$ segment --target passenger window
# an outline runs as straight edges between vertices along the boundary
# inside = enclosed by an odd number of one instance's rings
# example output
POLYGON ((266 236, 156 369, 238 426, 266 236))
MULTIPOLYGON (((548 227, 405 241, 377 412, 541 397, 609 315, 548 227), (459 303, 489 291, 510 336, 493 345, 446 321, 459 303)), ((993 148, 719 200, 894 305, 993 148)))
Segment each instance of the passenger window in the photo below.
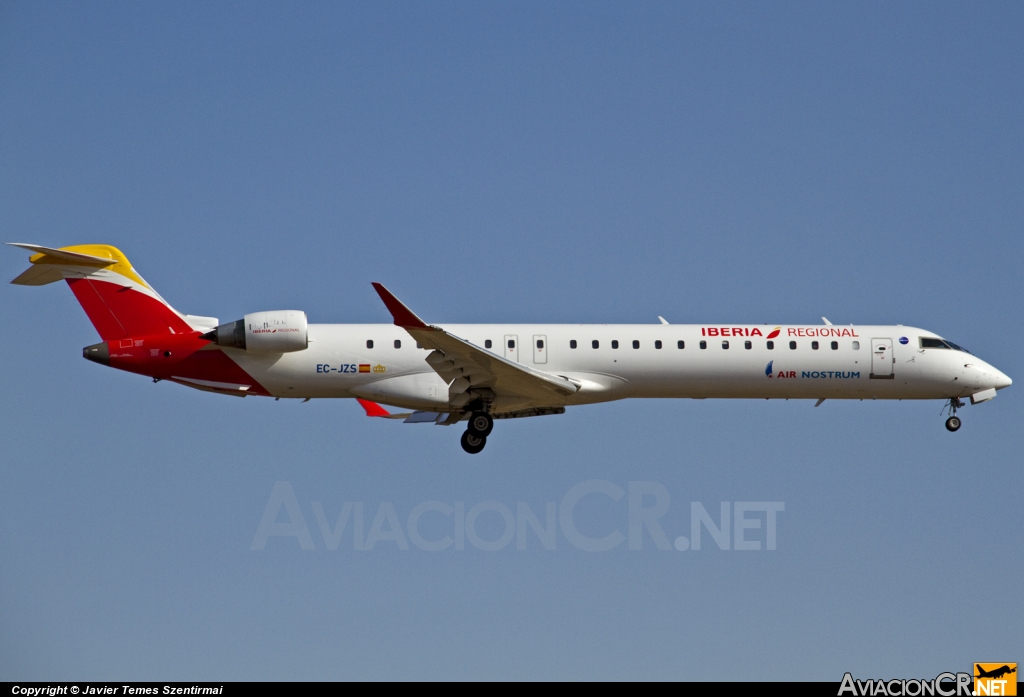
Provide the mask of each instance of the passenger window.
POLYGON ((677 348, 680 349, 684 349, 685 347, 685 342, 681 340, 677 341, 677 348))
POLYGON ((515 347, 515 340, 513 339, 509 339, 507 343, 508 348, 510 349, 514 349, 515 347))
POLYGON ((488 339, 486 340, 485 341, 485 348, 490 349, 491 349, 493 345, 492 340, 488 339))
POLYGON ((831 349, 834 350, 838 350, 839 346, 837 341, 832 341, 831 344, 831 349))
POLYGON ((852 349, 855 350, 859 350, 860 346, 860 345, 859 341, 853 341, 852 344, 852 349))
POLYGON ((744 342, 744 348, 750 350, 748 349, 752 349, 752 342, 748 340, 744 342))
POLYGON ((729 341, 727 340, 723 340, 722 343, 722 348, 727 350, 728 348, 729 350, 729 341))
POLYGON ((818 350, 819 348, 819 342, 817 341, 813 341, 811 345, 813 351, 814 350, 818 350))
POLYGON ((789 344, 789 348, 794 351, 797 347, 797 342, 795 341, 790 341, 789 344))
POLYGON ((394 348, 396 349, 400 349, 401 347, 401 340, 394 340, 394 348))
POLYGON ((368 349, 372 349, 374 345, 374 344, 373 340, 367 340, 366 343, 366 348, 368 349))
POLYGON ((618 340, 612 340, 611 344, 611 348, 613 349, 617 349, 619 348, 619 344, 618 340))
POLYGON ((637 340, 633 340, 632 343, 632 348, 635 349, 639 349, 641 343, 637 340))
POLYGON ((577 341, 575 340, 570 340, 570 348, 572 349, 576 349, 577 347, 577 341))
POLYGON ((542 339, 538 339, 536 343, 536 347, 539 349, 543 349, 544 347, 544 342, 542 339))
POLYGON ((699 345, 700 349, 706 349, 707 347, 707 343, 705 340, 701 340, 699 345))
POLYGON ((656 350, 657 349, 662 349, 663 345, 661 340, 656 340, 654 344, 656 350))
POLYGON ((598 349, 599 347, 599 341, 597 340, 592 340, 592 348, 594 349, 598 349))
POLYGON ((766 347, 769 351, 774 349, 774 342, 772 341, 767 341, 766 343, 766 347))

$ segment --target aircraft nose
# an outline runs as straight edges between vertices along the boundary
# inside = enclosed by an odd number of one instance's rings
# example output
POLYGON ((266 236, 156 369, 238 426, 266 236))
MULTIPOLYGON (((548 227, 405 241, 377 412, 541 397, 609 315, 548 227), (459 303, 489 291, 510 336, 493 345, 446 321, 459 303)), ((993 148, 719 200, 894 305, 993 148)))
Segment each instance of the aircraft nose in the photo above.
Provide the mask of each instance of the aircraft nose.
POLYGON ((997 389, 1001 389, 1012 385, 1012 380, 1006 375, 1000 371, 996 370, 995 375, 994 387, 997 389))

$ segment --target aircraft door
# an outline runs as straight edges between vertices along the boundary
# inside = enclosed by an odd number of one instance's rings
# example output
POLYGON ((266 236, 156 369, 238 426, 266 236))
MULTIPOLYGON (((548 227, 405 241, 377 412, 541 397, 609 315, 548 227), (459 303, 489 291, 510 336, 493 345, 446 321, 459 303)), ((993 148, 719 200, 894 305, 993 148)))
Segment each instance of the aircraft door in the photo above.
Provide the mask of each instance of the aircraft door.
POLYGON ((515 362, 519 362, 519 354, 518 339, 517 335, 504 335, 504 357, 509 360, 515 362))
POLYGON ((548 351, 546 335, 533 335, 533 358, 535 364, 542 364, 546 363, 547 349, 548 351))
POLYGON ((894 357, 892 340, 888 338, 876 338, 871 340, 872 352, 872 365, 870 377, 876 379, 890 379, 894 378, 894 357))

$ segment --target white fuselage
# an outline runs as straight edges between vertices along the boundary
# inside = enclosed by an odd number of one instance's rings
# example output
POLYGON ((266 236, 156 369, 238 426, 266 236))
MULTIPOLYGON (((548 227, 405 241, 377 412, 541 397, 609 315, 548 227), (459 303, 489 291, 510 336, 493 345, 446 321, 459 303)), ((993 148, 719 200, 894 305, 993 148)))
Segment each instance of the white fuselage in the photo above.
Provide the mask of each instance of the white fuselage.
MULTIPOLYGON (((543 402, 504 396, 493 405, 496 414, 534 407, 567 406, 629 398, 906 399, 946 399, 966 396, 1012 384, 1008 376, 967 352, 950 348, 923 348, 921 339, 939 339, 932 332, 905 326, 633 325, 445 325, 446 331, 508 360, 577 382, 580 391, 565 397, 553 395, 543 402)), ((391 325, 310 325, 308 348, 297 352, 263 356, 236 349, 223 350, 274 396, 294 398, 360 397, 399 407, 444 412, 449 406, 448 386, 424 360, 430 351, 419 347, 404 329, 391 325)))

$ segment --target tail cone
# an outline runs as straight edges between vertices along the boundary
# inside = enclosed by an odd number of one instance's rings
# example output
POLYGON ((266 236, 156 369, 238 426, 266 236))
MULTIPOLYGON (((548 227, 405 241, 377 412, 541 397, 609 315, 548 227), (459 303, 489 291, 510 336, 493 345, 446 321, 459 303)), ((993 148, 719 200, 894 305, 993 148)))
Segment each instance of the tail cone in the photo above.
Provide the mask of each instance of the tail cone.
POLYGON ((102 342, 83 348, 83 358, 106 366, 110 366, 110 357, 108 343, 102 342))

